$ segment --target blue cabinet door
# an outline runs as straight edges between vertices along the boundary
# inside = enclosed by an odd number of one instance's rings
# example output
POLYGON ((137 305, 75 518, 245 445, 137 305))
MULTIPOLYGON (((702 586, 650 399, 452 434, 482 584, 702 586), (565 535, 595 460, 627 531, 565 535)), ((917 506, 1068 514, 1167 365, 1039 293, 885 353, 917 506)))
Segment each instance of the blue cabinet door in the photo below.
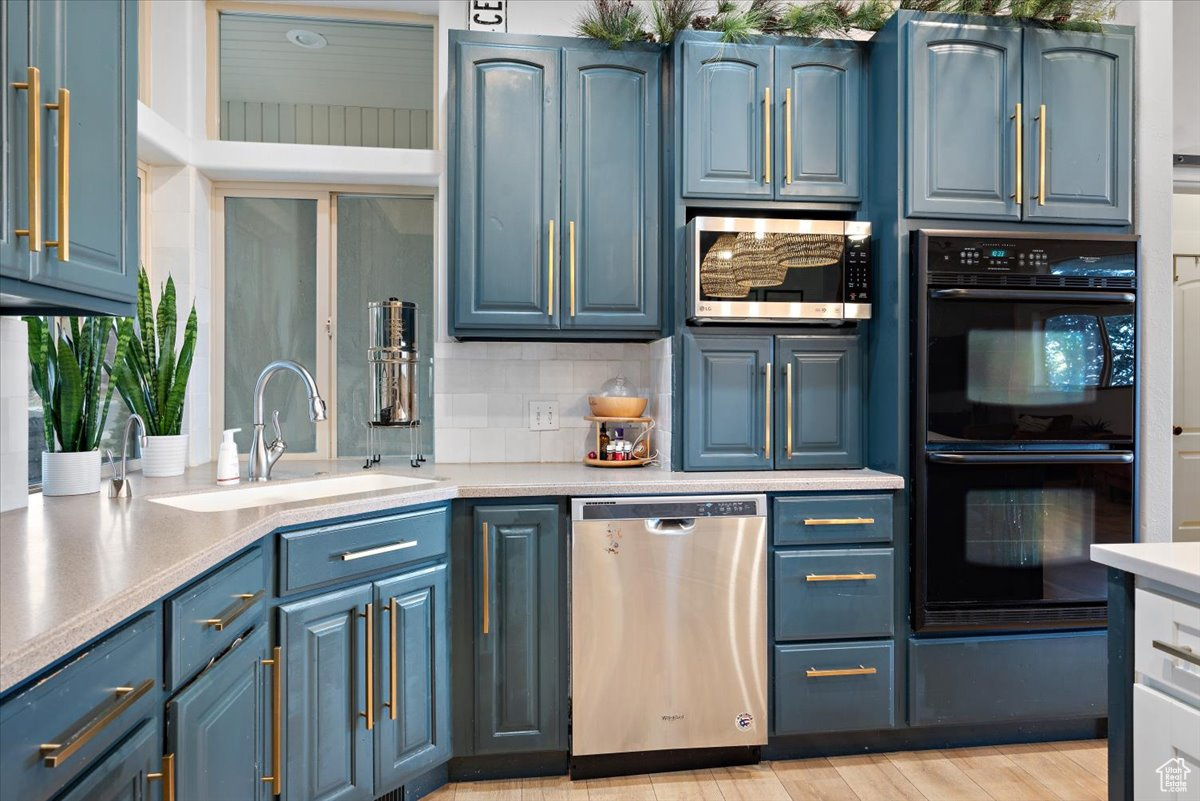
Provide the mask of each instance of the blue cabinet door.
POLYGON ((1024 108, 1029 121, 1026 127, 1025 183, 1028 188, 1025 218, 1036 221, 1111 224, 1128 224, 1131 220, 1132 166, 1133 35, 1128 33, 1097 34, 1028 28, 1024 35, 1024 108))
POLYGON ((137 0, 46 0, 34 4, 33 61, 42 68, 42 103, 57 104, 64 99, 61 89, 70 93, 64 108, 46 109, 42 122, 45 251, 34 263, 32 282, 103 299, 132 303, 135 297, 138 254, 136 167, 137 0))
POLYGON ((768 386, 772 379, 772 339, 768 337, 736 337, 686 334, 683 338, 684 354, 684 470, 770 469, 772 465, 771 438, 772 415, 769 408, 773 395, 768 386))
POLYGON ((861 46, 855 43, 827 41, 818 44, 777 46, 774 50, 776 125, 775 155, 781 170, 775 193, 778 198, 852 202, 860 199, 861 120, 863 112, 863 60, 861 46))
POLYGON ((161 798, 162 789, 154 789, 161 781, 161 775, 153 784, 148 776, 152 773, 161 773, 159 724, 157 718, 151 718, 140 724, 126 740, 106 757, 98 761, 82 779, 63 795, 58 797, 57 801, 145 801, 150 798, 161 798))
POLYGON ((167 704, 168 752, 175 754, 176 798, 180 801, 207 801, 220 798, 256 801, 269 797, 271 785, 261 780, 271 774, 270 753, 270 682, 266 672, 276 667, 261 664, 269 655, 267 627, 259 626, 167 704))
POLYGON ((778 180, 777 165, 771 165, 767 139, 771 115, 770 89, 772 81, 773 48, 768 45, 736 45, 713 41, 687 40, 682 45, 681 76, 683 91, 682 167, 683 173, 682 189, 685 196, 771 198, 774 192, 773 182, 778 180))
POLYGON ((858 468, 863 466, 862 402, 860 346, 858 336, 819 336, 779 337, 776 344, 777 360, 779 364, 778 399, 775 404, 776 418, 775 463, 777 469, 858 468))
POLYGON ((284 667, 284 770, 282 797, 287 801, 353 801, 373 798, 372 731, 367 730, 368 699, 365 650, 366 632, 366 606, 372 602, 371 585, 360 585, 284 605, 279 608, 284 667))
POLYGON ((29 147, 28 122, 29 118, 28 91, 14 90, 12 83, 27 82, 27 68, 32 65, 29 50, 29 0, 11 0, 0 4, 0 20, 4 35, 0 37, 0 59, 4 72, 4 99, 0 106, 0 274, 26 280, 30 276, 31 262, 40 255, 31 252, 28 238, 15 236, 16 229, 29 229, 29 205, 28 182, 29 147))
POLYGON ((1018 220, 1021 215, 1016 189, 1016 106, 1021 100, 1021 29, 1013 27, 953 23, 929 20, 914 20, 907 22, 907 195, 909 216, 1018 220))
POLYGON ((559 325, 557 311, 561 264, 557 264, 563 230, 559 206, 560 143, 560 50, 556 48, 512 47, 456 42, 451 154, 452 274, 453 324, 458 328, 553 329, 559 325))
POLYGON ((444 564, 375 583, 375 599, 380 627, 376 641, 382 645, 376 651, 376 667, 381 705, 379 726, 375 736, 376 787, 386 791, 450 758, 449 650, 447 569, 444 564))
POLYGON ((480 754, 566 750, 565 636, 562 611, 565 607, 561 562, 563 533, 559 529, 559 508, 553 505, 527 506, 477 506, 474 513, 476 551, 475 576, 476 710, 475 753, 480 754))
POLYGON ((655 328, 659 325, 660 256, 659 251, 659 178, 660 52, 567 49, 564 64, 563 119, 564 128, 562 261, 564 266, 559 311, 564 329, 655 328))

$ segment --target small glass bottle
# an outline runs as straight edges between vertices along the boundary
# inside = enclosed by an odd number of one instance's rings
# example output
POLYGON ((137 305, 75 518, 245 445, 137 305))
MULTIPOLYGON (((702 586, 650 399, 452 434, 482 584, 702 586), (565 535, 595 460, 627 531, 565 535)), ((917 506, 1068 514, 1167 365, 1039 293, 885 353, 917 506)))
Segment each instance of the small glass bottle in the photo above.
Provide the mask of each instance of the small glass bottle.
POLYGON ((610 451, 609 449, 610 439, 606 428, 606 424, 602 422, 599 431, 599 440, 598 457, 602 460, 608 460, 610 451))

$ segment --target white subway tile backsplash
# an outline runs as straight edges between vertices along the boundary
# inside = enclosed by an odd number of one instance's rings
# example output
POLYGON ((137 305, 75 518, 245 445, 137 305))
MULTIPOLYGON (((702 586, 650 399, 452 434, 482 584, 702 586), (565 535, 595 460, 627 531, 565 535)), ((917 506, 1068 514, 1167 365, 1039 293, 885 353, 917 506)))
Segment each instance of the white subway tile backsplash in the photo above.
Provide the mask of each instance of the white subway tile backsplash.
POLYGON ((553 343, 525 343, 521 345, 521 358, 526 361, 538 361, 555 359, 557 346, 553 343))
POLYGON ((502 388, 506 391, 511 392, 528 393, 541 391, 540 378, 540 364, 536 361, 514 361, 505 363, 504 379, 502 388))
POLYGON ((508 462, 536 462, 540 460, 540 441, 537 434, 541 432, 531 432, 527 430, 514 428, 510 429, 503 429, 504 439, 504 460, 508 462))
POLYGON ((471 461, 470 437, 471 431, 464 429, 448 428, 439 424, 435 439, 435 461, 443 463, 467 463, 471 461))
POLYGON ((454 394, 451 403, 451 416, 456 427, 473 429, 488 427, 488 410, 489 396, 485 394, 471 394, 454 394))
POLYGON ((523 398, 518 394, 495 394, 488 397, 488 425, 493 428, 503 428, 508 429, 527 428, 527 405, 522 402, 523 398))
POLYGON ((573 363, 568 360, 551 360, 540 362, 539 369, 540 373, 539 384, 539 392, 569 392, 573 390, 573 363))
POLYGON ((470 461, 474 463, 493 463, 506 461, 505 456, 505 438, 503 430, 483 428, 470 430, 470 461))

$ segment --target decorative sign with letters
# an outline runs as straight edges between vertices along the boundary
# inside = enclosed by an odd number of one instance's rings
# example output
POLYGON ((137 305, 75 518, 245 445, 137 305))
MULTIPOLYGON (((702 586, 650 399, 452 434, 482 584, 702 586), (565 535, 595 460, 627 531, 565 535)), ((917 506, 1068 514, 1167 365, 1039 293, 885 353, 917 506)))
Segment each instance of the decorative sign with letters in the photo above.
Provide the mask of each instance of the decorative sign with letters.
POLYGON ((468 30, 486 30, 507 32, 507 0, 468 0, 468 30))

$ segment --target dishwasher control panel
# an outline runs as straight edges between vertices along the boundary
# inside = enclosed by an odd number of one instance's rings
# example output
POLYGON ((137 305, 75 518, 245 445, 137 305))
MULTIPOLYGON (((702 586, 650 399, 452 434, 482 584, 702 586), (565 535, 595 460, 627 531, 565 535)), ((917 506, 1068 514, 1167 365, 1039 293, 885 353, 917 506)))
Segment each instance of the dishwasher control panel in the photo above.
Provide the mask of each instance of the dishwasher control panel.
POLYGON ((683 519, 709 517, 752 517, 765 516, 766 498, 762 495, 723 496, 593 499, 573 501, 573 520, 683 519))

